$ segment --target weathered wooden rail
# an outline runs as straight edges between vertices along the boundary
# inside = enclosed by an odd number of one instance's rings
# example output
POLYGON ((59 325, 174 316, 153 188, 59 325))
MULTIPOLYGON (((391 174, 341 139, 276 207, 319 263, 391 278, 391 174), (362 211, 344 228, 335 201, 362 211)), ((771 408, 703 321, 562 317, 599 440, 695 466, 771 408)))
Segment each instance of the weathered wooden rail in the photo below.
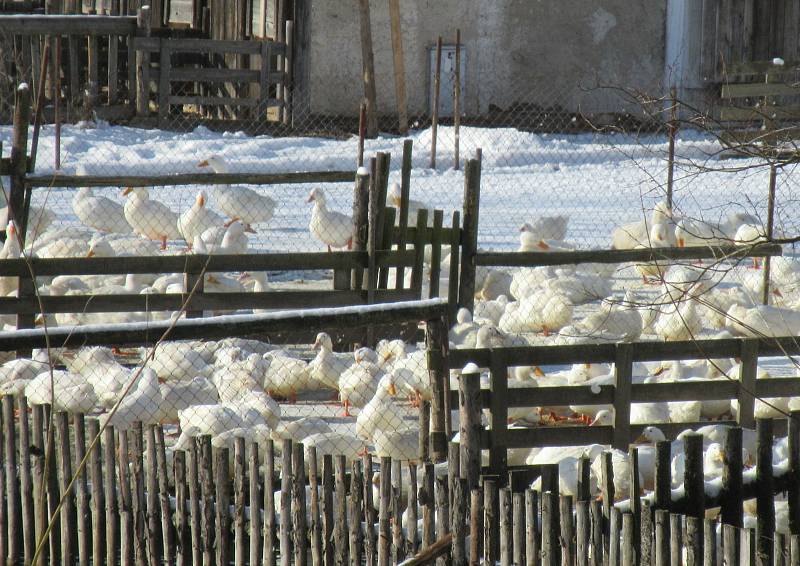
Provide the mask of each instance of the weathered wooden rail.
POLYGON ((475 416, 483 408, 489 408, 490 427, 484 431, 472 424, 467 425, 469 445, 489 450, 491 473, 506 473, 507 449, 540 446, 575 446, 589 443, 608 444, 623 448, 635 440, 647 425, 656 426, 671 438, 685 429, 703 426, 710 422, 630 424, 631 403, 699 400, 703 401, 735 399, 739 402, 738 424, 751 429, 755 423, 754 408, 756 398, 787 397, 800 395, 800 378, 756 379, 758 359, 762 357, 800 355, 800 345, 794 336, 780 338, 705 340, 678 342, 648 342, 484 349, 453 349, 445 357, 446 369, 459 370, 471 362, 490 370, 490 389, 480 390, 478 374, 463 374, 460 379, 461 392, 451 391, 448 397, 452 407, 460 402, 477 403, 475 409, 468 409, 466 414, 475 416), (574 363, 614 363, 615 384, 596 387, 580 386, 508 388, 508 369, 522 365, 543 366, 574 363), (657 383, 632 383, 633 362, 722 358, 740 358, 740 375, 717 380, 657 383), (614 409, 614 426, 575 426, 521 428, 509 429, 507 416, 509 407, 552 407, 569 405, 611 405, 614 409))

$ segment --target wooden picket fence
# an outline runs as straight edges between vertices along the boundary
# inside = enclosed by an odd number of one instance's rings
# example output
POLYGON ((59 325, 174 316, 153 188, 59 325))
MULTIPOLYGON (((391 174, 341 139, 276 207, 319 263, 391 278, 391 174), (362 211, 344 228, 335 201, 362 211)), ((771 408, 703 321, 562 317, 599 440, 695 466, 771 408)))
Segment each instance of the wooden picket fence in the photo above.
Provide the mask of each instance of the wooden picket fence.
MULTIPOLYGON (((759 420, 756 480, 744 482, 741 428, 732 428, 725 443, 726 458, 720 491, 707 493, 703 483, 702 436, 685 437, 686 466, 683 497, 671 495, 670 442, 658 443, 655 495, 616 502, 611 452, 604 452, 600 499, 590 497, 588 457, 579 460, 577 493, 558 495, 558 465, 532 467, 503 476, 484 475, 470 488, 474 474, 465 468, 458 444, 450 443, 446 470, 427 460, 423 465, 381 457, 376 468, 370 454, 351 460, 342 455, 318 454, 315 448, 282 440, 278 457, 274 441, 249 445, 240 437, 232 447, 212 447, 210 436, 198 437, 186 452, 175 451, 169 459, 162 426, 136 424, 129 430, 101 429, 98 419, 80 414, 52 413, 49 406, 28 406, 24 398, 3 397, 0 484, 6 505, 0 506, 0 554, 10 563, 30 564, 39 545, 39 563, 78 563, 267 564, 421 564, 440 557, 458 565, 484 563, 543 565, 726 564, 789 564, 800 558, 800 412, 794 414, 790 425, 789 468, 772 469, 772 421, 759 420), (776 532, 775 494, 787 491, 790 535, 776 532), (757 529, 743 528, 743 500, 757 499, 757 529), (718 519, 706 518, 706 511, 722 507, 718 519), (373 472, 379 472, 377 499, 373 494, 373 472), (528 487, 538 475, 541 479, 541 492, 528 487)), ((640 493, 637 447, 630 447, 631 493, 640 493)))

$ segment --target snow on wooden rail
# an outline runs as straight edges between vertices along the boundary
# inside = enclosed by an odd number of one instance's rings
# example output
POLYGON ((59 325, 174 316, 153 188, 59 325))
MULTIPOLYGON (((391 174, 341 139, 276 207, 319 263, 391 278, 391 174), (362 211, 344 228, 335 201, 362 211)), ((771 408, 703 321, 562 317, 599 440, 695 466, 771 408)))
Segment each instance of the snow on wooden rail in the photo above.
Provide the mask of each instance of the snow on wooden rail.
MULTIPOLYGON (((447 312, 447 301, 441 298, 427 300, 333 308, 294 310, 263 314, 221 316, 202 319, 184 319, 176 321, 169 334, 169 339, 174 340, 198 338, 218 338, 276 332, 305 331, 312 337, 320 328, 361 327, 369 325, 393 324, 400 321, 415 322, 442 318, 447 312)), ((149 344, 156 343, 172 325, 171 321, 91 325, 48 329, 31 329, 0 332, 0 352, 28 348, 44 348, 48 344, 66 347, 94 345, 149 344)))

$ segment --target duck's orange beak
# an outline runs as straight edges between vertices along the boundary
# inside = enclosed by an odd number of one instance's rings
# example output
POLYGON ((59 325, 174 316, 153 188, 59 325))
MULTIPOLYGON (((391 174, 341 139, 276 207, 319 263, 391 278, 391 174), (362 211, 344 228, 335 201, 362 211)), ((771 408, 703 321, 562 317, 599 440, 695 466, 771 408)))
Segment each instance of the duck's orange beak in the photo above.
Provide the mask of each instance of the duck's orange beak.
POLYGON ((87 252, 86 257, 89 258, 93 257, 96 255, 94 250, 91 249, 87 252))
POLYGON ((205 198, 203 194, 199 194, 197 200, 197 204, 201 207, 205 206, 205 198))
POLYGON ((123 196, 127 196, 129 194, 133 191, 133 187, 128 187, 124 189, 122 193, 123 196))
POLYGON ((542 240, 540 240, 537 245, 540 249, 547 250, 551 249, 550 248, 550 247, 547 243, 542 240))
POLYGON ((312 193, 312 195, 309 196, 307 200, 307 203, 310 203, 314 201, 315 199, 315 198, 312 193))
POLYGON ((538 366, 535 366, 533 370, 534 375, 538 377, 543 377, 546 375, 544 371, 538 366))
POLYGON ((397 389, 394 383, 390 382, 387 389, 389 394, 392 396, 396 396, 397 394, 397 389))
POLYGON ((197 164, 197 167, 201 168, 204 167, 208 167, 209 165, 209 164, 208 160, 203 160, 197 164))

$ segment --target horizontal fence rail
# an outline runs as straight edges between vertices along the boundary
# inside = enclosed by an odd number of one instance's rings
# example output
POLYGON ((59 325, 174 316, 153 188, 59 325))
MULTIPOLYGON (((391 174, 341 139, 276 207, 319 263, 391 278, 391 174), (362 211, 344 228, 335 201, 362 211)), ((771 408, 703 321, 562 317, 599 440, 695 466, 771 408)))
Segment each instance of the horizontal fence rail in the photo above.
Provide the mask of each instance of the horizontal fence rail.
MULTIPOLYGON (((506 469, 506 449, 545 446, 578 446, 590 443, 609 444, 622 449, 638 438, 647 426, 656 426, 670 438, 685 430, 712 424, 737 424, 749 428, 755 425, 754 405, 756 398, 789 397, 800 394, 800 377, 756 380, 757 364, 759 357, 800 355, 800 341, 794 336, 767 339, 750 338, 675 342, 649 342, 484 349, 456 349, 449 351, 446 360, 447 369, 458 370, 471 363, 490 369, 490 389, 479 391, 475 397, 463 391, 449 391, 449 403, 454 407, 467 398, 478 405, 477 410, 489 409, 489 428, 480 432, 480 447, 490 451, 490 471, 501 474, 506 469), (544 366, 574 363, 614 363, 616 375, 614 385, 508 388, 508 371, 510 367, 526 365, 544 366), (699 400, 703 401, 735 399, 739 402, 738 421, 707 421, 680 423, 630 423, 631 403, 699 400), (633 363, 647 361, 710 359, 735 358, 742 360, 739 374, 711 381, 648 383, 632 383, 633 363), (614 408, 614 426, 581 426, 508 428, 508 408, 560 406, 566 405, 608 405, 614 408)), ((478 374, 463 374, 460 380, 479 380, 478 374)), ((785 421, 777 421, 778 428, 785 430, 785 421)))

